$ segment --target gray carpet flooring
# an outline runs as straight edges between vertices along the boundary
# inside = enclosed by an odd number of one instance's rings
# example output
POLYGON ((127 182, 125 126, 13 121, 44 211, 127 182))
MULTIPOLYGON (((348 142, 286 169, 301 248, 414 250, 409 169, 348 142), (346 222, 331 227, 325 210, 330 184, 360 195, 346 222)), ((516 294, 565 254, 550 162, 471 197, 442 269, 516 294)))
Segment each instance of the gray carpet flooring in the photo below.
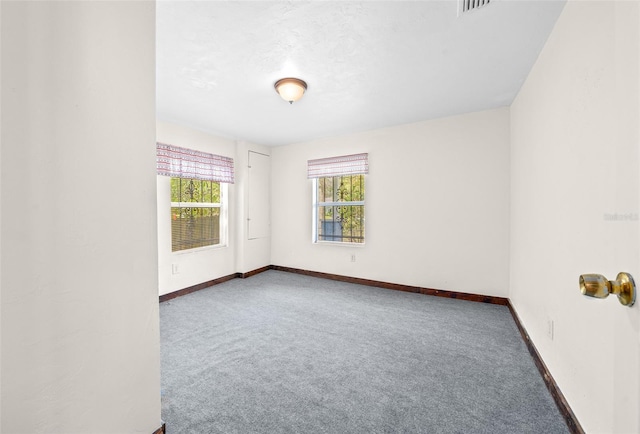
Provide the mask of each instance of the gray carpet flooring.
POLYGON ((507 307, 386 290, 269 270, 247 279, 234 280, 160 304, 161 332, 162 414, 169 434, 210 433, 564 433, 569 432, 526 348, 507 307))

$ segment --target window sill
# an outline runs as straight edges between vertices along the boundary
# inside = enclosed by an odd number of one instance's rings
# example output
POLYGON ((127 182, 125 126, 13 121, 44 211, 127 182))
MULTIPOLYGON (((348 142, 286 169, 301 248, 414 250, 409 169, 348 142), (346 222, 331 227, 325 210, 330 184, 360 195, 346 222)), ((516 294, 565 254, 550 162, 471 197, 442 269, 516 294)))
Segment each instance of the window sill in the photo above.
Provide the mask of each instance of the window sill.
POLYGON ((227 248, 229 246, 226 244, 217 244, 219 245, 206 246, 195 248, 183 250, 176 251, 172 251, 171 254, 177 256, 188 254, 192 254, 204 252, 211 251, 219 250, 227 248))
POLYGON ((316 241, 311 243, 314 245, 327 245, 331 246, 348 247, 362 248, 365 247, 366 243, 355 243, 345 242, 325 241, 316 241))

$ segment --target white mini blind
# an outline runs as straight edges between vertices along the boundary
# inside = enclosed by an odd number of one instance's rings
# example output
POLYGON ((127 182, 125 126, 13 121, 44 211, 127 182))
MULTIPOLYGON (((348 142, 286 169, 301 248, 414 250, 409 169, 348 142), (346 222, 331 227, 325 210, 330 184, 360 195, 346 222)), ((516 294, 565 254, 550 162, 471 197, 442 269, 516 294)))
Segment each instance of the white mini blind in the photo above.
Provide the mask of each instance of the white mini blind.
POLYGON ((175 146, 161 143, 157 143, 157 174, 166 176, 207 180, 234 184, 234 162, 232 158, 217 155, 175 146))
POLYGON ((324 158, 320 159, 308 160, 308 179, 314 178, 338 176, 362 174, 368 174, 368 153, 355 154, 343 156, 324 158))

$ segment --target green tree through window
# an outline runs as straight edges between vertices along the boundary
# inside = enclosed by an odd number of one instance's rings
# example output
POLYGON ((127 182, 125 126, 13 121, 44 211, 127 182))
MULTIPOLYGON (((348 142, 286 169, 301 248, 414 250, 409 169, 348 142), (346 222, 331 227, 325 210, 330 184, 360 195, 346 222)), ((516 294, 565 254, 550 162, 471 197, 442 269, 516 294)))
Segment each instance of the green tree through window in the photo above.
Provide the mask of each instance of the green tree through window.
POLYGON ((220 183, 211 181, 187 178, 171 177, 171 227, 172 251, 177 251, 220 244, 221 239, 220 220, 222 202, 220 183))
POLYGON ((365 239, 364 211, 365 207, 364 203, 365 191, 364 175, 352 175, 315 178, 316 198, 315 208, 316 220, 316 241, 325 241, 363 243, 365 239))

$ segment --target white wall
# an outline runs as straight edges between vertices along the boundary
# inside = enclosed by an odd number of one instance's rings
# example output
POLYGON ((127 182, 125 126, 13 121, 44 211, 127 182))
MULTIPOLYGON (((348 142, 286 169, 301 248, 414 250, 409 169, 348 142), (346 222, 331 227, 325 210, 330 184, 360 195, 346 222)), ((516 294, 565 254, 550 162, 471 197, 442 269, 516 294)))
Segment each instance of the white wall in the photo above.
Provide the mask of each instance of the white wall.
POLYGON ((509 110, 503 108, 288 146, 275 147, 272 151, 272 264, 402 284, 507 297, 509 243, 509 110), (311 243, 312 211, 312 182, 306 178, 307 159, 351 154, 368 151, 370 171, 366 178, 366 244, 362 246, 347 246, 311 243), (354 253, 357 262, 350 262, 354 253))
MULTIPOLYGON (((171 252, 170 177, 164 176, 157 176, 157 185, 158 251, 159 295, 164 294, 235 273, 235 243, 228 241, 226 246, 215 246, 176 252, 171 252), (172 263, 178 266, 178 274, 173 274, 172 263)), ((157 141, 165 143, 234 158, 234 162, 237 166, 235 141, 213 136, 203 132, 163 122, 157 122, 157 141)), ((236 217, 236 184, 228 184, 228 218, 231 223, 236 217)))
POLYGON ((235 183, 228 185, 228 241, 226 246, 215 246, 176 252, 171 252, 170 197, 170 178, 165 176, 157 176, 157 202, 159 295, 161 295, 239 272, 247 272, 270 264, 270 239, 248 240, 246 235, 247 215, 247 203, 248 151, 253 150, 268 154, 269 148, 247 143, 237 143, 233 140, 224 138, 183 126, 159 121, 157 125, 157 141, 165 143, 230 157, 234 159, 235 183), (173 264, 177 265, 179 273, 173 274, 173 264))
POLYGON ((1 316, 2 352, 2 433, 151 433, 160 426, 160 383, 156 248, 154 60, 155 6, 153 2, 2 2, 1 41, 1 199, 2 209, 0 258, 2 295, 1 316))
POLYGON ((628 271, 640 280, 638 229, 639 195, 638 161, 639 77, 639 14, 637 2, 589 2, 569 1, 511 109, 512 203, 510 297, 523 323, 583 427, 589 433, 631 433, 640 431, 640 356, 640 302, 630 309, 619 304, 615 296, 602 300, 588 299, 579 293, 578 276, 584 273, 600 273, 613 280, 619 271, 628 271), (631 221, 608 221, 605 214, 631 215, 631 221), (549 320, 554 321, 554 339, 547 334, 549 320))
MULTIPOLYGON (((237 146, 238 194, 238 218, 236 222, 236 233, 238 249, 236 268, 238 272, 243 273, 256 270, 271 264, 271 235, 250 239, 248 228, 249 208, 249 197, 254 193, 263 193, 262 189, 257 192, 250 192, 249 176, 264 178, 262 182, 266 185, 266 192, 270 191, 270 167, 258 174, 254 170, 250 175, 249 160, 249 153, 253 152, 270 156, 272 148, 245 142, 239 142, 237 146)), ((263 212, 270 217, 270 200, 263 212)), ((267 161, 272 160, 269 156, 267 161)))

